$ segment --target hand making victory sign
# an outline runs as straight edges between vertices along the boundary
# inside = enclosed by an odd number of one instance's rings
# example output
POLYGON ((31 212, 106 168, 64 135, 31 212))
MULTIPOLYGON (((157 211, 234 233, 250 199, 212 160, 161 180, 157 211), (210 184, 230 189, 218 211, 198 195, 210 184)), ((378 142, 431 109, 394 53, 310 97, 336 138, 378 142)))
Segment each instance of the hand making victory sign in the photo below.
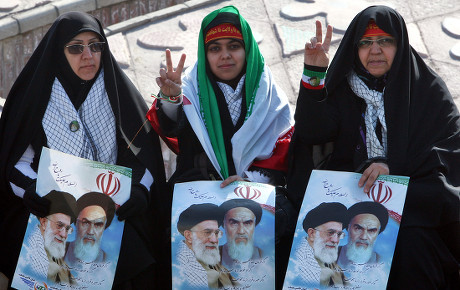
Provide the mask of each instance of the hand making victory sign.
POLYGON ((183 54, 182 55, 176 68, 176 70, 173 69, 171 54, 171 51, 168 49, 166 49, 166 70, 163 68, 160 69, 160 77, 157 77, 156 80, 157 83, 160 88, 162 94, 169 97, 178 96, 181 92, 181 76, 185 61, 187 55, 183 54))
MULTIPOLYGON (((322 42, 322 27, 321 22, 317 20, 316 23, 316 37, 312 37, 310 41, 305 44, 304 63, 307 65, 322 67, 328 67, 329 63, 329 55, 328 53, 331 41, 333 28, 331 25, 328 25, 324 42, 322 42)), ((369 167, 364 171, 358 183, 359 188, 364 186, 363 190, 367 193, 370 189, 379 175, 385 175, 389 174, 389 169, 387 164, 378 162, 379 163, 371 163, 369 167)))
POLYGON ((328 25, 324 42, 322 40, 322 27, 321 22, 317 20, 316 23, 316 37, 311 38, 310 42, 307 41, 305 45, 304 60, 304 64, 321 67, 327 67, 329 64, 329 55, 328 53, 331 41, 333 28, 331 25, 328 25))

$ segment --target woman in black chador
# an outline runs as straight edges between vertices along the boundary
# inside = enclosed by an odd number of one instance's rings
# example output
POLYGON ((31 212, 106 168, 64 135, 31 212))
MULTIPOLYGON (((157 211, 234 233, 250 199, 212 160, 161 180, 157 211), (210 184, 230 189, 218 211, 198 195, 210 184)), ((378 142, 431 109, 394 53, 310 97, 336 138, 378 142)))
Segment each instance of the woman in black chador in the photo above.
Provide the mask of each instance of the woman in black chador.
POLYGON ((11 280, 19 254, 30 212, 41 218, 47 215, 49 208, 47 200, 38 196, 35 188, 39 158, 43 146, 80 157, 111 164, 122 165, 133 169, 132 185, 130 199, 117 210, 118 219, 125 220, 123 239, 113 288, 147 288, 153 286, 155 262, 152 242, 160 243, 163 223, 159 208, 161 203, 160 190, 164 184, 164 169, 158 137, 149 125, 143 125, 147 106, 137 90, 119 67, 110 51, 102 26, 97 19, 86 13, 72 12, 61 15, 53 24, 18 77, 9 94, 0 121, 0 190, 1 197, 0 216, 2 239, 0 258, 0 271, 11 280), (156 239, 152 239, 149 233, 153 232, 151 227, 155 229, 156 239))
POLYGON ((323 42, 320 22, 317 21, 316 37, 306 44, 303 75, 295 115, 295 132, 291 146, 292 165, 288 188, 292 199, 300 206, 308 177, 313 168, 361 172, 363 175, 358 184, 366 193, 380 174, 404 175, 410 178, 405 206, 388 284, 388 289, 459 289, 459 254, 460 130, 460 118, 458 110, 445 84, 438 75, 431 70, 409 44, 406 25, 402 17, 393 9, 383 6, 372 6, 359 13, 350 24, 329 67, 328 53, 333 28, 329 26, 323 42), (314 145, 333 143, 332 153, 321 163, 317 163, 312 154, 314 145), (321 80, 310 81, 313 77, 321 80))

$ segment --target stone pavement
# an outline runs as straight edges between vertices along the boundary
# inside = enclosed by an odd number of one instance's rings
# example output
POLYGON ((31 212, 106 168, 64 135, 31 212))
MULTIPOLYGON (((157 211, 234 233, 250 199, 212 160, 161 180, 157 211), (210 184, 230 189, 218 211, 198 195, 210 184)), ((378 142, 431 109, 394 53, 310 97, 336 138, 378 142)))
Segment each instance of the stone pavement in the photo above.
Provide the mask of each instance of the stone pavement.
POLYGON ((247 20, 256 36, 261 50, 277 81, 287 94, 293 107, 296 101, 303 65, 303 48, 306 40, 313 36, 316 19, 334 26, 333 42, 330 53, 332 58, 351 19, 360 11, 366 7, 375 4, 383 4, 395 8, 405 19, 408 26, 410 41, 413 47, 421 54, 424 59, 446 82, 459 108, 460 106, 460 0, 411 0, 405 1, 389 0, 385 1, 359 0, 247 0, 220 1, 215 0, 192 0, 151 15, 142 16, 107 28, 109 43, 116 58, 143 95, 148 103, 152 101, 150 94, 159 92, 155 80, 160 68, 165 65, 165 49, 170 47, 175 65, 183 52, 187 55, 186 66, 191 66, 196 60, 198 34, 202 18, 210 12, 220 7, 231 4, 236 6, 247 20), (169 14, 164 17, 158 17, 165 13, 169 14))

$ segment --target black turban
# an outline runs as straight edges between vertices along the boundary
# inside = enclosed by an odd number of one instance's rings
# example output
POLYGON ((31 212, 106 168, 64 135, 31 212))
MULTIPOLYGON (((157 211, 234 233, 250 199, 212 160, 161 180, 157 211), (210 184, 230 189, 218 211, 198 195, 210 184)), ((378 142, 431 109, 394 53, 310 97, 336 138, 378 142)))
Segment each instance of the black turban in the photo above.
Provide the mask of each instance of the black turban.
POLYGON ((221 226, 223 217, 222 213, 217 205, 209 203, 205 203, 203 204, 194 204, 189 207, 180 214, 179 219, 177 223, 177 228, 179 232, 183 235, 185 230, 189 230, 196 225, 201 222, 207 220, 217 220, 219 228, 221 226))
POLYGON ((346 227, 347 221, 347 208, 342 204, 337 202, 325 203, 324 202, 319 205, 313 209, 308 212, 303 222, 303 227, 306 233, 309 228, 314 228, 322 224, 332 221, 342 223, 342 229, 346 227))
POLYGON ((379 219, 381 226, 379 234, 385 229, 388 222, 389 217, 387 209, 381 204, 377 202, 367 201, 363 201, 365 202, 360 202, 355 204, 349 208, 347 213, 349 223, 356 215, 363 214, 371 214, 375 216, 379 219))
POLYGON ((109 227, 113 219, 115 211, 115 204, 112 198, 102 193, 96 192, 89 192, 81 196, 77 201, 77 209, 79 214, 84 208, 90 206, 94 206, 93 205, 102 207, 105 212, 107 220, 105 228, 109 227))
POLYGON ((57 213, 61 213, 70 216, 71 220, 71 224, 75 222, 77 210, 76 207, 76 200, 74 196, 69 193, 60 191, 53 190, 43 197, 50 201, 49 215, 57 213))
POLYGON ((246 199, 233 199, 223 202, 219 207, 223 213, 223 217, 225 217, 225 214, 230 210, 234 208, 240 207, 244 207, 252 211, 256 218, 256 225, 260 222, 262 215, 262 209, 259 203, 256 202, 252 200, 246 199))

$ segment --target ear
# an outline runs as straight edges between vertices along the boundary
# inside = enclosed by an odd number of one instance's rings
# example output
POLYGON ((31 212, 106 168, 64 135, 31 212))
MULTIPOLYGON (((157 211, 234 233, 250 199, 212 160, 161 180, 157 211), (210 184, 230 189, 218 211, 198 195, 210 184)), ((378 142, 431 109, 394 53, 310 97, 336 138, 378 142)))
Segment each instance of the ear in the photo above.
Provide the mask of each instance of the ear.
POLYGON ((47 219, 45 218, 39 218, 40 228, 43 230, 45 230, 46 226, 46 223, 47 219))
POLYGON ((314 233, 316 231, 312 228, 308 228, 307 232, 308 236, 308 240, 311 241, 315 240, 314 239, 314 233))
POLYGON ((184 232, 184 236, 186 240, 187 243, 190 244, 192 243, 192 232, 189 230, 185 230, 184 232))

